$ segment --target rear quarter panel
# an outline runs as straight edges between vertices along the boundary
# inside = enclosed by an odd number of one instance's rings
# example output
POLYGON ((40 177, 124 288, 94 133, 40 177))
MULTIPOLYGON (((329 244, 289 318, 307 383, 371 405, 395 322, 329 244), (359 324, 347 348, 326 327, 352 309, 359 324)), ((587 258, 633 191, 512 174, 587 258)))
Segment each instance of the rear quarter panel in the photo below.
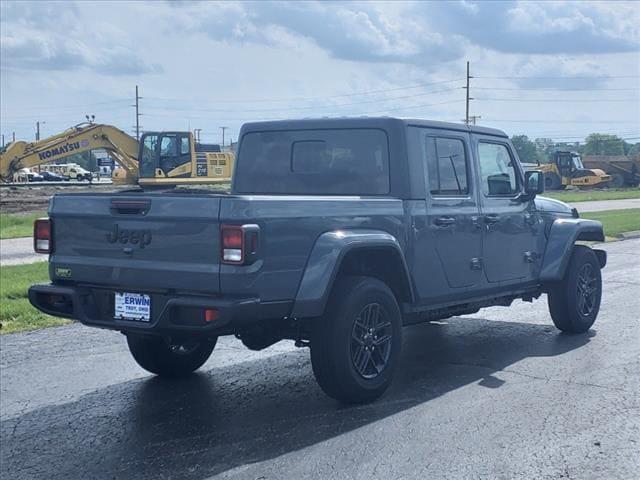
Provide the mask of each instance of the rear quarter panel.
POLYGON ((341 230, 381 230, 393 235, 404 249, 407 242, 407 226, 409 222, 405 216, 402 199, 391 198, 332 197, 304 196, 234 196, 221 199, 220 225, 257 224, 260 228, 260 239, 257 262, 247 266, 222 265, 220 272, 221 293, 231 295, 258 296, 264 301, 290 301, 294 299, 312 249, 319 236, 325 232, 341 230))

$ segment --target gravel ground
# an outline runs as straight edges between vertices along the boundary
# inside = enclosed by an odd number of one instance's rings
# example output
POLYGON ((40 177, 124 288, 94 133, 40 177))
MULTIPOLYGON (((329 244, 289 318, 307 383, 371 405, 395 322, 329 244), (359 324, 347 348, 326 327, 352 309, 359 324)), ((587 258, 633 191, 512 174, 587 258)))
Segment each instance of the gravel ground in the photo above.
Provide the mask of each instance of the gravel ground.
POLYGON ((132 187, 124 186, 117 187, 107 183, 98 184, 78 183, 69 182, 62 186, 58 185, 54 186, 50 185, 30 184, 27 186, 2 186, 0 189, 0 210, 4 213, 17 213, 41 211, 46 211, 48 206, 49 200, 54 193, 61 192, 104 192, 115 191, 132 187))

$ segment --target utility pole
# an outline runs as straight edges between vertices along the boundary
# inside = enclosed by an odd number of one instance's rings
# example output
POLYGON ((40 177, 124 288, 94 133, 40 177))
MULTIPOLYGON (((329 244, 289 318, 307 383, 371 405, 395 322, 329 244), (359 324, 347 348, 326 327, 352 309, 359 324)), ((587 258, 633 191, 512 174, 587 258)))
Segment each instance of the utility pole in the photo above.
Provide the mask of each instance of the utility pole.
POLYGON ((465 86, 466 92, 466 107, 465 122, 468 126, 470 120, 469 113, 469 103, 473 98, 470 97, 470 79, 473 78, 470 74, 470 70, 469 61, 467 61, 466 64, 466 88, 465 86))
POLYGON ((16 131, 12 132, 12 142, 15 142, 15 132, 16 131))
POLYGON ((481 119, 481 116, 479 115, 472 115, 468 117, 470 121, 473 125, 476 125, 476 121, 479 119, 481 119))
POLYGON ((36 124, 36 141, 39 141, 40 139, 40 125, 43 124, 43 126, 46 122, 42 121, 44 122, 37 121, 36 124))
POLYGON ((222 146, 224 149, 225 143, 225 131, 229 128, 226 126, 220 126, 222 127, 218 127, 222 130, 222 146))
POLYGON ((139 92, 138 85, 136 85, 135 90, 135 105, 131 105, 136 108, 135 109, 136 121, 135 130, 136 138, 139 142, 140 136, 140 115, 141 115, 139 111, 139 101, 142 97, 139 96, 139 92))

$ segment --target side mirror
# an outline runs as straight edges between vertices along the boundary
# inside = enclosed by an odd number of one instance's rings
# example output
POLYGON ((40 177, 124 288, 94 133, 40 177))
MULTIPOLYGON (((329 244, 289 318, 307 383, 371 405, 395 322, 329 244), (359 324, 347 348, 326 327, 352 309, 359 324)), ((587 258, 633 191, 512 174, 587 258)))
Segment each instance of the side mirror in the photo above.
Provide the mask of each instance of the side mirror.
POLYGON ((545 187, 544 180, 544 176, 543 172, 539 171, 526 171, 525 174, 525 184, 524 193, 532 198, 539 194, 543 193, 545 187))

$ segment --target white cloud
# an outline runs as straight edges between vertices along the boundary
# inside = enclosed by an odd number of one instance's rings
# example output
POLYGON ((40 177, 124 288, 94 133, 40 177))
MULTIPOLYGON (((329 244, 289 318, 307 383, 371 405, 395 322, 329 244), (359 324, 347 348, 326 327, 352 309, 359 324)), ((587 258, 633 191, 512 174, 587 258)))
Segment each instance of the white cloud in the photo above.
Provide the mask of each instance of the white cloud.
MULTIPOLYGON (((614 2, 304 2, 127 2, 27 3, 2 0, 0 78, 2 132, 7 135, 14 129, 30 137, 34 120, 46 120, 45 132, 53 133, 83 118, 85 113, 95 113, 99 120, 129 130, 135 119, 130 105, 136 83, 142 90, 143 126, 148 129, 204 128, 207 141, 216 141, 219 125, 229 125, 235 132, 243 121, 270 118, 383 113, 458 121, 464 113, 464 62, 470 59, 476 98, 534 97, 535 92, 495 92, 481 88, 572 88, 635 87, 638 79, 609 80, 577 77, 640 75, 638 4, 614 2), (402 87, 458 78, 459 82, 351 97, 349 93, 402 87), (524 79, 484 78, 510 76, 549 77, 524 79), (289 101, 267 102, 270 98, 289 101)), ((604 119, 601 125, 585 122, 578 128, 610 131, 618 125, 604 120, 631 122, 631 128, 640 128, 638 91, 605 94, 609 98, 626 94, 627 103, 543 103, 478 100, 472 103, 472 113, 481 114, 491 126, 510 127, 499 119, 549 118, 549 131, 555 119, 562 134, 571 118, 604 119)), ((597 93, 560 94, 570 98, 584 98, 597 93)), ((517 123, 534 129, 540 124, 517 123)))
POLYGON ((97 20, 88 22, 80 5, 70 4, 70 8, 57 8, 45 2, 3 2, 0 39, 2 67, 23 70, 74 70, 84 68, 104 74, 115 75, 131 75, 149 73, 159 73, 163 70, 159 65, 143 61, 126 43, 127 33, 115 27, 97 20))

